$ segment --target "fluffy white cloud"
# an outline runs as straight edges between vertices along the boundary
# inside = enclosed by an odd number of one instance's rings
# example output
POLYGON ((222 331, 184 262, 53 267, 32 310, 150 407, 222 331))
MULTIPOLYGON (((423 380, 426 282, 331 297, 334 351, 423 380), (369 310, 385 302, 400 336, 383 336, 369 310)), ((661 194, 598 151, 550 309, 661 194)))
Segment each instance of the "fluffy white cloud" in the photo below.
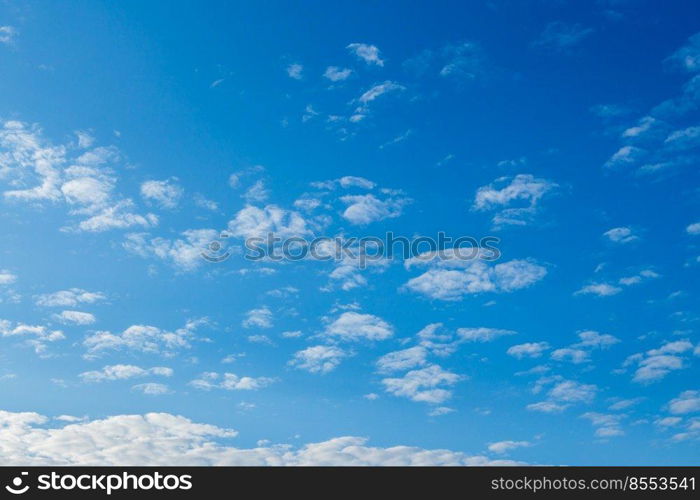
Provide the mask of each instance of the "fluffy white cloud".
POLYGON ((173 369, 166 367, 155 367, 146 369, 133 365, 117 364, 119 365, 108 365, 103 367, 102 370, 84 372, 79 375, 81 379, 87 382, 97 382, 117 380, 122 380, 137 377, 142 377, 152 375, 169 377, 173 375, 173 369))
POLYGON ((248 188, 241 196, 245 199, 247 203, 262 203, 266 201, 269 196, 269 192, 265 185, 264 180, 258 180, 248 188))
POLYGON ((507 354, 517 358, 517 359, 530 358, 538 358, 551 346, 546 342, 531 342, 529 343, 525 343, 512 346, 507 350, 507 354))
POLYGON ((323 374, 331 372, 341 363, 342 359, 350 355, 342 349, 335 346, 317 345, 295 352, 293 359, 289 361, 289 365, 313 373, 318 373, 323 374))
POLYGON ((490 342, 500 337, 512 335, 518 333, 512 330, 498 329, 481 327, 479 328, 457 328, 457 335, 463 340, 469 342, 490 342))
POLYGON ((696 222, 696 223, 691 224, 686 227, 686 232, 691 235, 700 235, 700 222, 696 222))
POLYGON ((349 119, 351 122, 355 123, 360 121, 367 117, 370 112, 370 104, 378 98, 383 95, 394 92, 404 90, 405 87, 395 82, 388 80, 380 84, 375 85, 363 93, 357 100, 358 105, 349 119))
POLYGON ((13 42, 17 34, 17 29, 11 26, 6 25, 4 26, 0 26, 0 43, 8 45, 13 42))
POLYGON ((605 168, 616 169, 623 168, 635 164, 647 155, 647 152, 643 149, 633 146, 627 145, 621 147, 609 158, 605 164, 605 168))
POLYGON ((108 351, 123 350, 150 353, 158 353, 168 355, 177 350, 188 348, 196 330, 209 322, 206 318, 202 318, 188 321, 185 326, 172 332, 148 325, 132 325, 120 333, 112 333, 108 331, 98 331, 87 336, 83 342, 83 345, 87 351, 85 356, 90 359, 108 351))
POLYGON ((380 55, 380 50, 374 45, 362 43, 351 43, 346 48, 352 52, 356 56, 370 65, 384 66, 384 61, 380 55))
POLYGON ((681 393, 678 397, 671 400, 668 405, 670 413, 678 415, 699 412, 700 412, 700 391, 694 390, 689 390, 681 393))
POLYGON ((602 349, 600 348, 605 348, 620 342, 620 340, 612 335, 608 334, 602 334, 596 331, 587 330, 578 333, 578 335, 580 342, 574 345, 574 347, 595 348, 602 349))
POLYGON ((17 276, 11 272, 7 270, 0 270, 0 285, 8 285, 12 284, 17 280, 17 276))
POLYGON ((558 185, 552 181, 535 177, 529 174, 519 174, 514 177, 502 177, 497 179, 491 184, 478 188, 472 208, 478 211, 486 211, 499 210, 493 217, 493 222, 496 227, 507 225, 525 225, 529 223, 537 212, 539 201, 547 194, 557 189, 558 185))
POLYGON ((298 212, 285 210, 273 205, 268 205, 263 208, 248 206, 239 211, 227 226, 233 236, 246 239, 254 237, 266 238, 269 232, 282 239, 293 237, 304 237, 312 234, 309 224, 298 212))
POLYGON ((342 215, 347 220, 353 224, 359 225, 363 225, 389 218, 394 218, 399 217, 402 213, 403 207, 411 201, 407 198, 403 197, 388 197, 381 199, 372 194, 364 195, 349 195, 341 197, 340 200, 347 206, 342 215))
POLYGON ((591 401, 595 396, 598 388, 594 385, 581 383, 569 380, 563 380, 552 387, 548 394, 551 399, 555 401, 559 401, 569 403, 582 402, 586 403, 591 401))
POLYGON ((385 340, 393 336, 394 332, 394 327, 379 317, 371 314, 365 314, 354 311, 346 311, 326 326, 324 330, 324 335, 346 341, 356 341, 363 340, 378 341, 385 340))
POLYGON ((77 230, 88 232, 101 232, 113 229, 127 229, 135 226, 147 228, 152 227, 158 224, 158 217, 153 214, 140 215, 133 212, 134 208, 134 203, 130 200, 123 200, 113 205, 100 209, 98 213, 78 223, 77 230))
POLYGON ((77 288, 71 288, 71 289, 59 291, 53 293, 40 295, 36 297, 36 304, 40 306, 51 307, 73 307, 82 304, 90 304, 106 300, 105 294, 101 292, 92 292, 77 288))
POLYGON ((682 369, 686 367, 686 360, 684 355, 693 351, 694 347, 690 341, 684 339, 663 344, 661 347, 649 350, 643 353, 639 353, 628 357, 623 366, 638 365, 632 381, 642 383, 648 383, 655 382, 662 379, 671 372, 682 369))
POLYGON ((604 349, 619 342, 619 339, 609 334, 602 334, 595 331, 589 330, 580 332, 578 335, 580 342, 571 345, 571 346, 554 350, 551 355, 551 358, 558 361, 567 361, 578 364, 590 361, 590 351, 597 349, 604 349))
POLYGON ((202 256, 210 243, 217 240, 220 233, 212 229, 191 229, 181 233, 182 238, 172 239, 172 240, 160 237, 151 238, 145 233, 128 233, 122 245, 126 250, 143 258, 156 258, 167 262, 182 271, 192 271, 206 262, 202 256))
POLYGON ((438 365, 432 364, 420 369, 410 371, 400 378, 384 378, 382 381, 386 391, 396 396, 404 397, 416 402, 423 402, 433 404, 440 404, 451 398, 453 392, 446 388, 454 385, 464 378, 460 375, 447 371, 438 365))
POLYGON ((569 405, 554 402, 550 401, 543 401, 535 403, 528 404, 526 408, 530 411, 534 411, 544 413, 559 413, 565 410, 569 405))
POLYGON ((575 364, 583 363, 589 361, 589 352, 585 350, 581 349, 567 348, 562 348, 552 351, 551 358, 558 361, 569 361, 575 364))
POLYGON ((406 446, 382 448, 368 446, 365 438, 346 436, 292 448, 285 445, 260 446, 248 449, 236 448, 222 443, 238 434, 235 430, 195 423, 185 417, 162 413, 150 413, 143 415, 118 415, 86 422, 75 422, 58 426, 47 426, 49 418, 36 413, 16 413, 0 411, 0 446, 6 461, 19 466, 66 466, 70 465, 91 466, 198 466, 308 465, 343 466, 380 465, 390 466, 471 465, 513 465, 512 461, 492 460, 484 456, 472 456, 448 450, 429 450, 406 446))
POLYGON ((624 434, 624 432, 620 427, 620 422, 626 416, 623 414, 604 414, 596 412, 587 412, 582 415, 582 418, 585 418, 591 421, 592 425, 597 428, 595 432, 596 437, 604 438, 611 437, 620 436, 624 434))
POLYGON ((533 46, 556 51, 566 51, 570 50, 577 45, 594 32, 593 28, 586 28, 578 24, 570 24, 560 21, 553 21, 547 25, 538 39, 532 43, 533 46))
POLYGON ((612 296, 617 294, 621 292, 622 288, 610 284, 604 283, 594 283, 585 286, 575 292, 574 295, 596 295, 602 297, 612 296))
POLYGON ((79 311, 68 310, 64 310, 59 314, 55 316, 57 320, 63 323, 67 323, 79 325, 88 325, 92 324, 96 322, 96 318, 93 314, 79 311))
POLYGON ((377 363, 377 368, 380 373, 388 373, 410 369, 425 365, 428 353, 428 350, 422 346, 415 346, 413 347, 388 353, 378 359, 377 363))
POLYGON ((286 71, 289 77, 296 80, 301 80, 303 76, 303 65, 296 63, 292 63, 287 66, 286 71))
POLYGON ((32 126, 16 121, 5 121, 0 130, 0 176, 9 180, 8 184, 14 188, 3 193, 6 199, 34 203, 49 202, 64 202, 70 216, 82 218, 77 224, 72 223, 62 229, 68 231, 80 231, 97 232, 117 228, 124 228, 141 225, 146 227, 156 225, 159 219, 153 214, 138 214, 133 200, 119 195, 115 190, 117 179, 113 165, 120 160, 120 153, 113 147, 97 147, 85 150, 85 141, 71 142, 60 145, 52 145, 43 136, 41 129, 37 125, 32 126))
POLYGON ((343 81, 350 77, 352 70, 348 68, 342 68, 335 66, 328 66, 323 75, 324 77, 333 82, 343 81))
POLYGON ((183 194, 183 189, 176 183, 177 179, 174 178, 161 181, 154 180, 143 182, 140 187, 141 196, 148 201, 154 202, 164 208, 171 209, 175 208, 178 204, 183 194))
POLYGON ((482 293, 506 293, 525 288, 544 278, 547 273, 546 268, 528 260, 513 260, 495 265, 481 260, 461 260, 457 258, 442 258, 432 251, 407 260, 404 265, 407 269, 420 266, 424 266, 430 268, 424 274, 409 280, 403 287, 413 292, 422 294, 434 299, 450 301, 460 301, 467 295, 482 293))
POLYGON ((519 441, 508 440, 504 441, 490 443, 488 446, 489 451, 500 454, 503 454, 515 449, 525 447, 531 446, 531 443, 527 441, 519 441))
POLYGON ((357 176, 344 176, 338 179, 315 182, 311 183, 312 187, 319 189, 325 189, 332 190, 339 186, 345 189, 358 188, 368 190, 374 189, 376 187, 376 183, 368 179, 357 176))
POLYGON ((28 345, 32 347, 37 354, 43 357, 48 357, 48 344, 65 339, 64 333, 60 330, 52 330, 43 325, 32 325, 19 322, 15 323, 7 320, 0 319, 0 336, 4 337, 21 339, 28 345))
POLYGON ((131 387, 134 390, 140 392, 146 395, 151 395, 151 396, 167 394, 171 392, 167 385, 160 383, 149 382, 147 383, 137 384, 131 387))
POLYGON ((639 237, 633 233, 632 229, 628 227, 615 227, 602 234, 609 240, 616 243, 629 243, 635 241, 639 239, 639 237))
POLYGON ((245 376, 241 377, 235 374, 226 372, 221 375, 215 372, 205 372, 197 379, 193 380, 188 384, 195 388, 202 390, 221 389, 230 391, 237 390, 257 390, 268 386, 276 381, 274 378, 264 377, 253 377, 245 376))
POLYGON ((262 328, 266 329, 272 327, 274 318, 272 312, 268 307, 264 306, 264 307, 253 309, 246 313, 246 319, 242 323, 243 328, 262 328))

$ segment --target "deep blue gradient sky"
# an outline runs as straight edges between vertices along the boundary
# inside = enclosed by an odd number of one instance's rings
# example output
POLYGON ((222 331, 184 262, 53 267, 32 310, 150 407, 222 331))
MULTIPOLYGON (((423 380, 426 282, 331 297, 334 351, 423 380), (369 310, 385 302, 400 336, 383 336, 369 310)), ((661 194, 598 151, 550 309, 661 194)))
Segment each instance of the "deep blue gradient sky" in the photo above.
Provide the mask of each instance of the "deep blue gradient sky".
MULTIPOLYGON (((114 423, 125 415, 161 412, 240 432, 235 439, 213 434, 217 446, 246 449, 284 444, 296 449, 342 436, 358 436, 379 449, 400 445, 540 464, 697 464, 700 433, 700 339, 698 335, 700 243, 700 6, 695 2, 612 0, 582 3, 544 0, 475 2, 231 2, 0 2, 0 367, 2 410, 46 415, 28 433, 66 425, 55 417, 70 414, 78 432, 89 432, 91 422, 114 423), (383 236, 388 230, 402 236, 498 236, 502 257, 492 264, 417 263, 397 258, 361 270, 352 262, 248 262, 239 252, 245 239, 265 226, 284 236, 383 236), (198 255, 224 229, 234 235, 223 243, 234 255, 214 265, 198 255)), ((24 451, 28 463, 37 451, 24 451)))

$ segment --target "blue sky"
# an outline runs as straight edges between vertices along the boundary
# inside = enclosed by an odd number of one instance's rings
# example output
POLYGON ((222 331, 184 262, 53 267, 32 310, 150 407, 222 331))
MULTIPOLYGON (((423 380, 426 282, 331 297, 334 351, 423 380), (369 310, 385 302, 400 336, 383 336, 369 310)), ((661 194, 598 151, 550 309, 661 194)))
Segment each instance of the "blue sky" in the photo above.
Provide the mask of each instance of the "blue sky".
POLYGON ((580 2, 544 1, 338 3, 331 9, 321 3, 141 2, 0 2, 0 334, 0 389, 4 424, 0 436, 13 463, 400 463, 695 464, 700 436, 698 273, 700 262, 700 29, 698 5, 631 0, 580 2), (355 261, 252 262, 243 258, 243 240, 270 231, 282 237, 437 236, 499 237, 501 256, 496 263, 387 258, 360 270, 355 261), (199 254, 224 231, 228 259, 216 265, 199 254), (149 446, 119 449, 125 433, 149 446))

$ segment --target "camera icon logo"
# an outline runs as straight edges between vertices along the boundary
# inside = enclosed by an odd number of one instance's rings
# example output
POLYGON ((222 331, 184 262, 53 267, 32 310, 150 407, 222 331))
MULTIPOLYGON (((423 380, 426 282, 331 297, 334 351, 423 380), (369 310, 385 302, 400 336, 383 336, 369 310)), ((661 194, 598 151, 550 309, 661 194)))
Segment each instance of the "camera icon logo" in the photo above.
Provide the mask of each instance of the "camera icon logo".
POLYGON ((21 475, 16 477, 12 479, 11 485, 6 485, 5 488, 10 493, 17 495, 23 494, 29 490, 29 485, 24 485, 22 488, 23 480, 23 476, 27 476, 29 472, 21 472, 21 475))

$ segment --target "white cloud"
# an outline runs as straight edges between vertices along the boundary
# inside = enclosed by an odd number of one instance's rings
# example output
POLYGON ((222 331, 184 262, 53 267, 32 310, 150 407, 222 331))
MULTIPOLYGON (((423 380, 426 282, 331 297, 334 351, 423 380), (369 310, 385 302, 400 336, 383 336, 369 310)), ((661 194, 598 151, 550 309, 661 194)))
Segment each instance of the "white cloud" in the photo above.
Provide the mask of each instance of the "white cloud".
POLYGON ((343 81, 350 77, 353 71, 348 68, 340 68, 336 66, 328 66, 323 75, 324 77, 333 82, 343 81))
POLYGON ((188 384, 195 388, 202 390, 221 389, 230 391, 249 390, 257 390, 268 386, 276 381, 274 378, 264 377, 253 377, 245 376, 241 377, 235 374, 226 372, 220 375, 214 372, 207 372, 200 375, 200 378, 193 380, 188 384))
POLYGON ((12 284, 17 280, 17 276, 11 272, 7 270, 0 270, 0 285, 8 285, 12 284))
POLYGON ((457 328, 457 335, 463 340, 469 342, 490 342, 500 337, 512 335, 518 333, 512 330, 498 329, 481 327, 479 328, 457 328))
POLYGON ((300 80, 303 78, 303 66, 297 63, 293 63, 287 66, 286 71, 289 77, 293 79, 300 80))
POLYGON ((63 323, 69 323, 79 325, 88 325, 92 324, 96 322, 96 318, 93 314, 84 312, 69 310, 63 310, 60 314, 56 315, 56 319, 63 323))
POLYGON ((66 339, 62 330, 53 330, 43 325, 32 325, 19 322, 14 323, 10 321, 0 319, 0 336, 21 339, 28 345, 34 349, 35 353, 42 357, 49 357, 47 344, 66 339))
POLYGON ((293 237, 304 237, 312 234, 307 222, 298 212, 285 210, 273 205, 268 205, 263 208, 248 206, 239 211, 229 223, 228 228, 233 236, 245 239, 256 237, 266 238, 269 232, 282 239, 293 237))
POLYGON ((242 323, 243 328, 262 328, 266 329, 272 327, 274 318, 271 311, 268 307, 264 306, 263 307, 250 310, 246 314, 246 318, 242 323))
POLYGON ((115 204, 101 209, 97 214, 79 222, 77 228, 72 229, 75 230, 89 232, 102 232, 113 229, 127 229, 136 226, 147 228, 157 225, 159 220, 157 216, 151 213, 144 215, 137 214, 133 212, 134 205, 131 200, 123 200, 115 204))
POLYGON ((633 233, 632 229, 628 227, 617 227, 609 230, 602 234, 606 237, 611 241, 617 243, 622 243, 620 244, 629 243, 635 241, 639 239, 639 237, 633 233))
POLYGON ((656 349, 649 350, 644 353, 639 353, 628 357, 624 364, 625 367, 636 363, 637 367, 633 379, 634 382, 645 383, 655 382, 662 379, 671 372, 686 368, 685 359, 683 355, 692 351, 694 347, 692 343, 687 340, 677 340, 679 341, 668 342, 656 349))
POLYGON ((575 364, 587 362, 590 360, 590 351, 596 349, 604 349, 621 341, 617 338, 608 334, 602 334, 595 331, 589 330, 580 332, 578 335, 580 342, 573 344, 569 347, 557 349, 551 353, 551 358, 558 361, 568 361, 575 364))
POLYGON ((622 137, 637 137, 647 132, 657 123, 656 119, 650 116, 645 116, 639 120, 638 124, 623 131, 622 137))
POLYGON ((430 450, 407 446, 381 448, 368 446, 365 438, 346 436, 304 445, 299 448, 275 445, 244 449, 222 444, 224 440, 234 438, 238 433, 234 430, 193 422, 187 418, 166 413, 150 413, 143 415, 117 415, 98 420, 48 427, 48 417, 35 413, 16 413, 1 411, 0 416, 0 445, 7 460, 18 466, 190 466, 317 465, 332 466, 409 465, 418 466, 441 465, 510 465, 512 461, 492 460, 484 456, 473 456, 448 450, 430 450))
POLYGON ((153 395, 151 396, 168 394, 171 392, 166 384, 149 382, 147 383, 137 384, 131 387, 134 390, 140 392, 146 395, 153 395))
POLYGON ((530 174, 519 174, 514 177, 502 177, 497 179, 491 184, 478 188, 472 208, 478 211, 497 211, 493 218, 493 222, 496 227, 507 225, 526 225, 531 222, 538 210, 538 203, 544 196, 558 188, 557 184, 547 179, 537 178, 530 174))
POLYGON ((102 370, 84 372, 79 375, 81 379, 87 382, 97 382, 119 380, 123 380, 136 377, 142 377, 152 375, 170 377, 173 373, 173 369, 166 367, 155 367, 146 369, 133 365, 117 364, 119 365, 108 365, 103 367, 102 370))
POLYGON ((106 300, 106 296, 101 292, 91 292, 77 288, 71 288, 71 289, 59 291, 53 293, 40 295, 36 297, 36 304, 40 306, 51 307, 72 307, 81 304, 90 304, 106 300))
POLYGON ((377 185, 375 183, 365 178, 356 176, 343 176, 337 180, 341 187, 346 189, 354 187, 371 190, 377 185))
POLYGON ((508 440, 504 441, 490 443, 488 446, 489 451, 500 454, 503 454, 515 449, 525 447, 531 446, 531 443, 527 441, 517 441, 508 440))
POLYGON ((512 346, 507 350, 507 354, 517 358, 517 359, 530 358, 538 358, 551 346, 546 342, 537 342, 535 343, 531 342, 529 343, 525 343, 512 346))
POLYGON ((671 400, 668 405, 671 414, 680 415, 691 413, 700 412, 700 391, 694 390, 689 390, 681 393, 678 397, 671 400))
POLYGON ((434 417, 447 415, 448 414, 456 412, 456 410, 452 408, 443 406, 439 406, 441 407, 435 407, 431 409, 428 412, 428 416, 434 417))
POLYGON ((195 205, 201 208, 215 212, 219 209, 218 203, 212 200, 206 198, 199 193, 195 193, 193 200, 194 200, 195 205))
POLYGON ((183 190, 177 183, 177 178, 162 180, 159 181, 155 180, 143 182, 140 187, 140 191, 143 198, 156 203, 163 208, 172 209, 177 206, 183 194, 183 190))
POLYGON ((620 427, 620 421, 624 418, 625 414, 604 414, 596 412, 586 412, 581 417, 590 420, 593 426, 597 427, 595 434, 597 437, 604 438, 624 435, 624 431, 620 427))
POLYGON ((207 245, 219 238, 220 233, 212 229, 191 229, 181 233, 182 238, 170 240, 162 237, 149 238, 147 233, 128 233, 122 246, 128 251, 144 258, 155 258, 164 260, 182 271, 192 271, 206 262, 202 256, 207 245))
POLYGON ((590 385, 568 380, 563 380, 555 385, 549 392, 548 395, 551 400, 569 403, 583 402, 586 403, 590 402, 594 398, 598 388, 594 385, 590 385))
POLYGON ((534 411, 544 413, 559 413, 565 410, 569 406, 565 404, 556 403, 551 401, 543 401, 535 403, 528 404, 526 408, 530 411, 534 411))
POLYGON ((405 87, 395 82, 388 80, 380 84, 375 85, 363 93, 357 100, 358 105, 354 111, 354 114, 350 116, 349 120, 354 123, 358 122, 366 118, 370 111, 370 103, 371 103, 381 96, 392 92, 405 90, 405 87))
POLYGON ((82 343, 87 350, 86 357, 93 358, 106 351, 123 350, 170 355, 177 350, 188 348, 196 330, 209 322, 205 318, 188 321, 185 326, 172 332, 148 325, 134 325, 117 334, 106 331, 98 331, 87 336, 82 343))
POLYGON ((0 26, 0 43, 4 44, 9 45, 13 43, 18 32, 14 27, 5 25, 7 26, 0 26))
POLYGON ((668 58, 668 61, 688 72, 696 72, 700 71, 700 33, 696 33, 688 39, 688 43, 676 51, 673 55, 668 58))
POLYGON ((352 224, 363 225, 389 218, 394 218, 399 217, 402 213, 403 208, 410 200, 404 197, 388 197, 384 199, 380 199, 371 194, 364 195, 347 195, 340 198, 341 201, 348 206, 341 215, 352 224))
POLYGON ((633 146, 627 145, 619 148, 607 161, 604 166, 613 169, 618 169, 632 165, 636 163, 646 156, 647 152, 640 148, 633 146))
POLYGON ((418 277, 410 279, 404 286, 405 289, 422 294, 434 299, 450 301, 460 301, 467 295, 482 293, 506 293, 525 288, 544 278, 547 273, 546 268, 528 260, 514 260, 494 265, 488 263, 482 260, 461 260, 457 258, 442 258, 434 252, 427 252, 416 257, 407 260, 404 264, 407 269, 416 266, 425 266, 429 267, 428 271, 418 277))
POLYGON ((381 58, 379 49, 373 45, 362 43, 351 43, 346 48, 356 55, 360 59, 364 60, 367 64, 372 65, 383 66, 385 61, 381 58))
POLYGON ((389 373, 399 371, 403 371, 425 365, 428 353, 427 349, 422 346, 415 346, 413 347, 388 353, 381 357, 377 361, 377 368, 380 373, 389 373))
POLYGON ((612 296, 617 294, 621 292, 622 288, 610 284, 604 283, 595 283, 584 286, 573 294, 576 295, 596 295, 601 297, 612 296))
POLYGON ((61 229, 67 231, 82 231, 95 232, 138 225, 149 226, 156 225, 159 219, 153 214, 140 215, 136 210, 133 200, 120 196, 115 190, 117 179, 114 166, 122 157, 115 147, 97 147, 86 150, 73 141, 56 146, 49 143, 38 126, 32 126, 16 121, 5 121, 0 129, 0 174, 13 189, 3 192, 4 197, 10 200, 37 203, 48 202, 64 202, 70 216, 83 219, 76 224, 71 223, 61 229))
POLYGON ((599 348, 605 348, 620 342, 619 339, 609 334, 602 334, 596 331, 588 330, 579 332, 578 336, 581 341, 573 346, 575 347, 599 348))
POLYGON ((682 417, 665 417, 654 420, 654 424, 660 427, 666 428, 675 426, 682 422, 682 417))
POLYGON ((691 224, 686 227, 686 232, 691 235, 700 235, 700 222, 696 222, 696 223, 691 224))
POLYGON ((578 24, 568 24, 561 21, 553 21, 548 24, 540 36, 532 45, 536 47, 540 47, 557 51, 566 51, 570 50, 592 34, 594 30, 591 28, 586 28, 578 24))
POLYGON ((246 201, 248 203, 262 203, 266 201, 269 196, 269 192, 265 186, 265 182, 262 180, 258 180, 244 192, 242 196, 246 201))
POLYGON ((565 348, 561 348, 553 351, 551 355, 551 358, 558 361, 569 361, 575 364, 583 363, 589 361, 589 352, 581 349, 565 348))
POLYGON ((396 396, 404 397, 416 402, 423 402, 433 404, 440 404, 451 398, 452 394, 451 390, 444 388, 452 386, 464 378, 459 375, 445 370, 438 365, 432 364, 420 369, 410 371, 400 378, 386 378, 381 381, 384 386, 386 391, 396 396))
POLYGON ((394 332, 394 327, 379 317, 371 314, 365 314, 352 311, 346 311, 326 326, 324 330, 324 335, 346 341, 357 341, 361 340, 380 341, 385 340, 393 336, 394 332))
POLYGON ((342 359, 350 355, 342 349, 334 346, 316 345, 296 352, 288 364, 291 366, 314 373, 324 374, 333 371, 341 363, 342 359))

